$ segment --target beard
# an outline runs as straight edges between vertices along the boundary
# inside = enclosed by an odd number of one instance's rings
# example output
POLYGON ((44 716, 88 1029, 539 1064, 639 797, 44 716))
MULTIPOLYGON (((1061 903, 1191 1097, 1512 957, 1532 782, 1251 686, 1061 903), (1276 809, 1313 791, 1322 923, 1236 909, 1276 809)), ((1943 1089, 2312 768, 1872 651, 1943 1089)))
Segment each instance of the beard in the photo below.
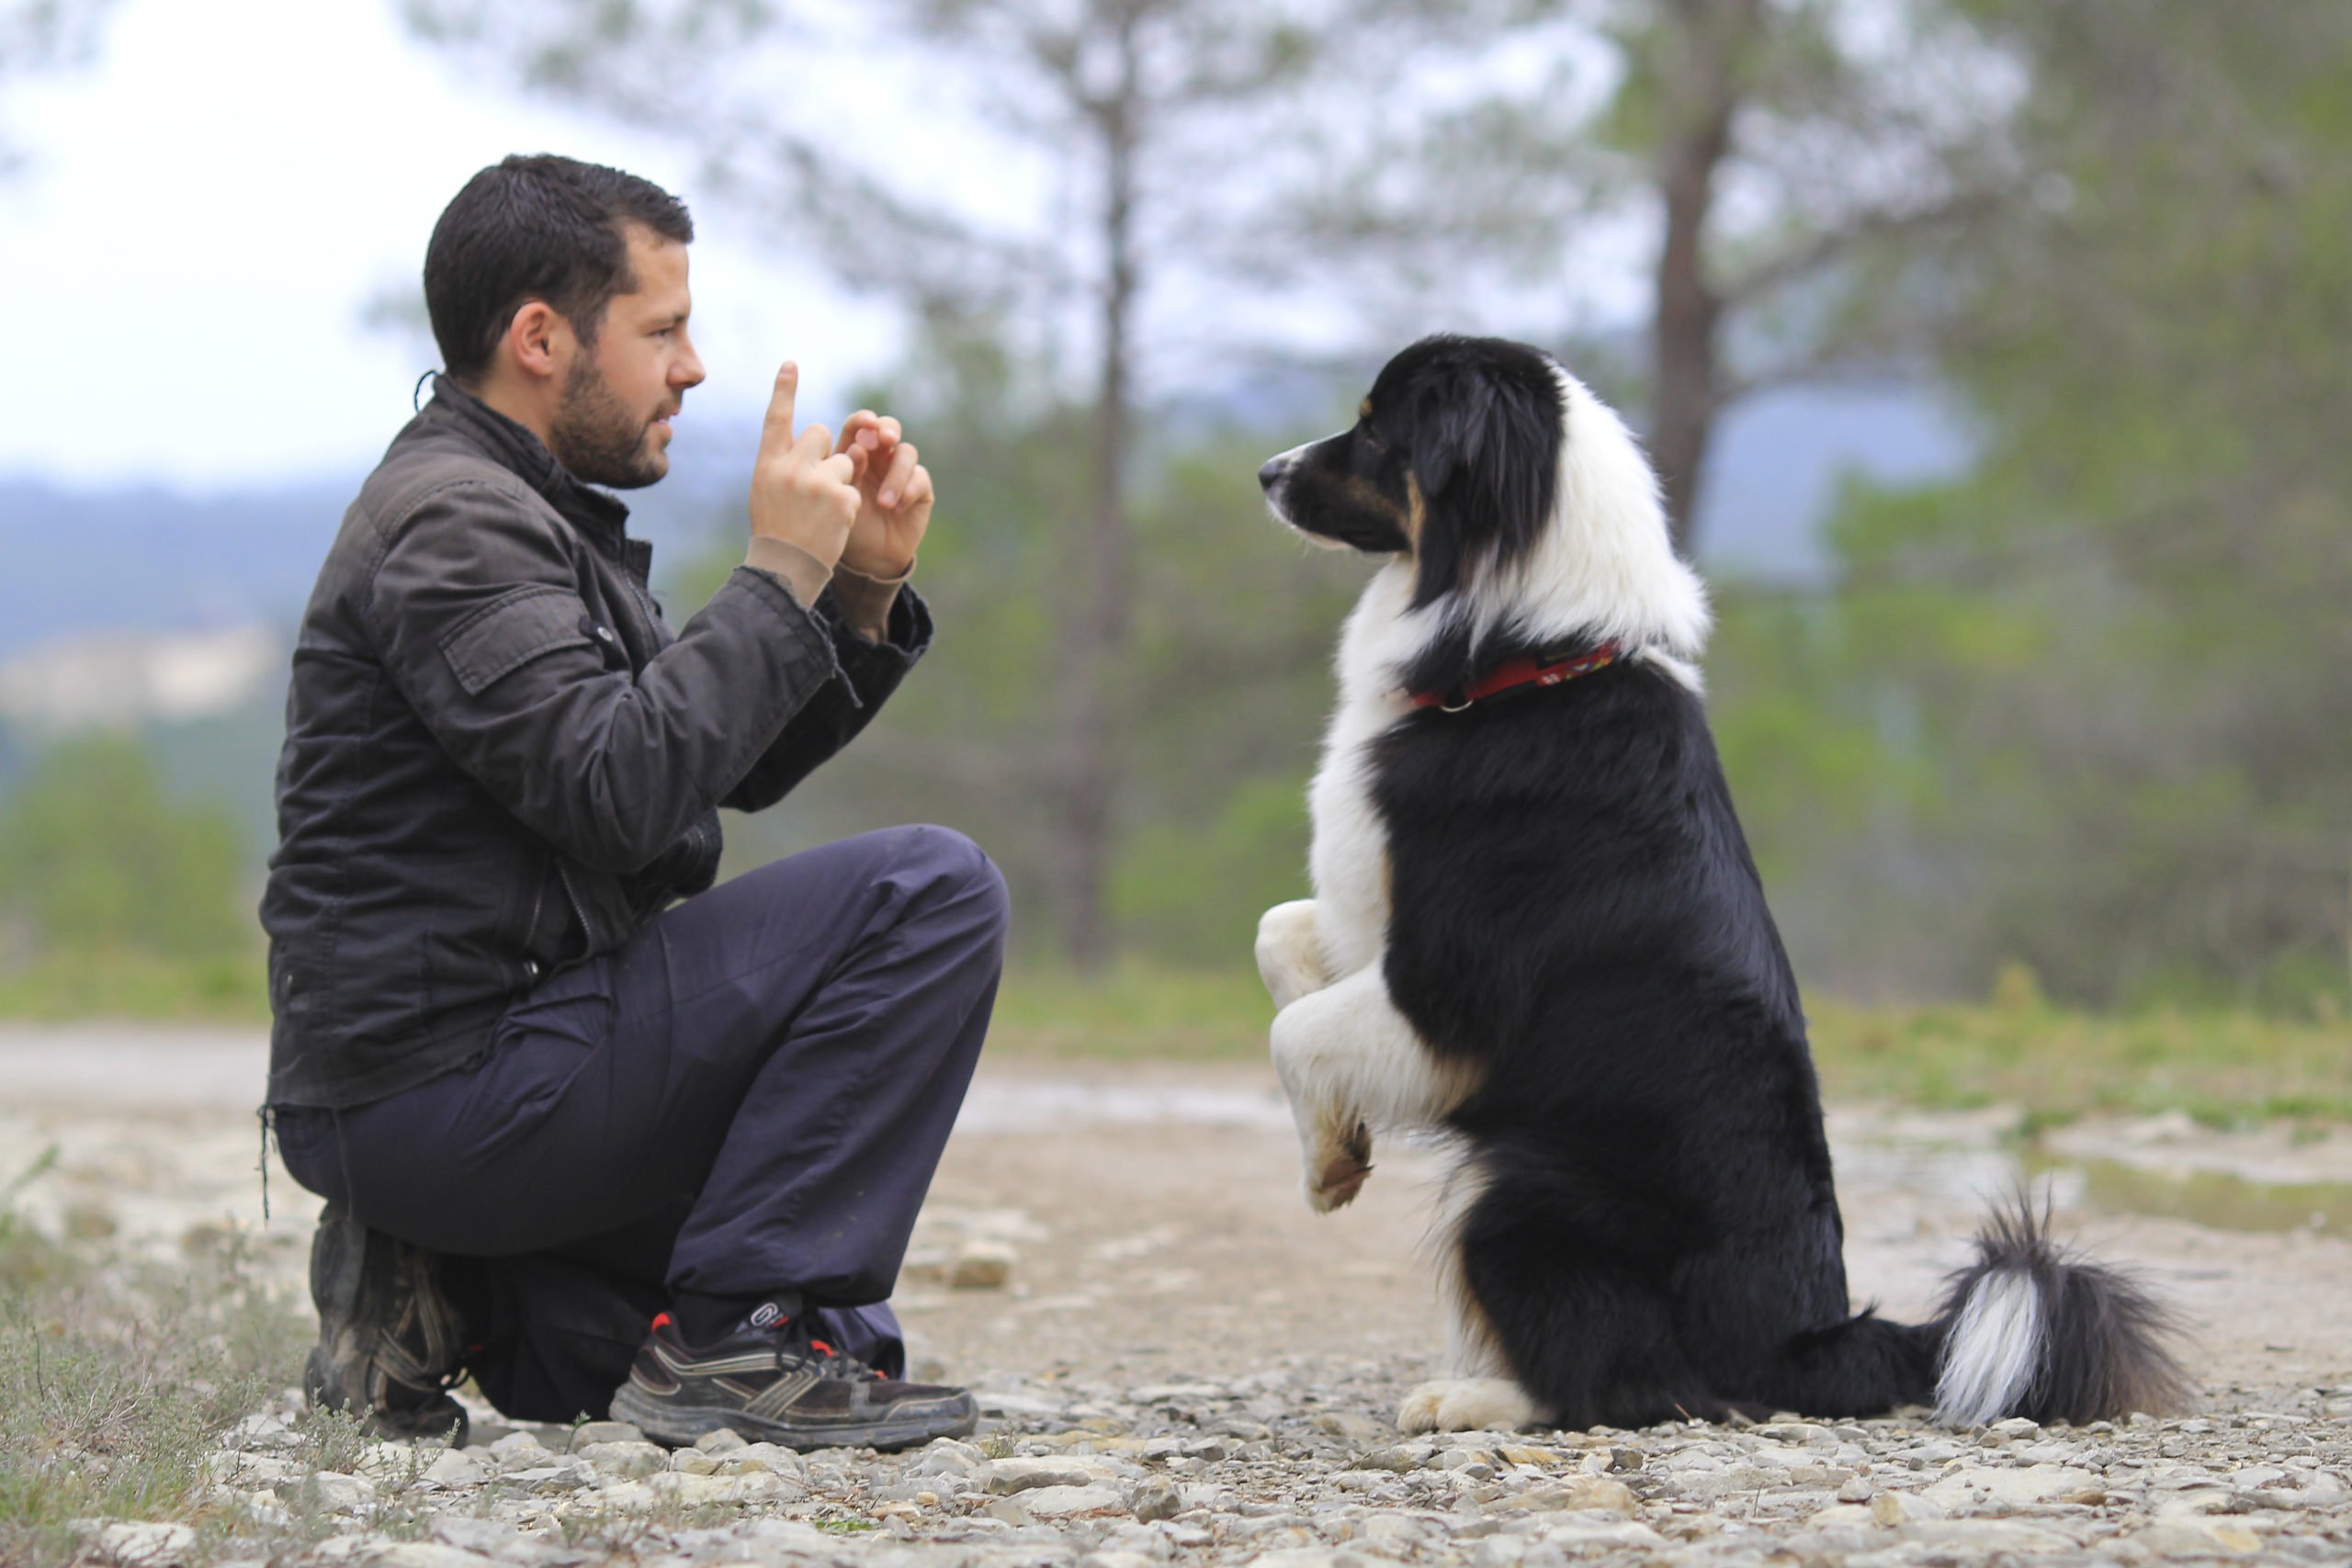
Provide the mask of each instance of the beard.
POLYGON ((576 479, 609 488, 627 490, 650 486, 666 475, 669 460, 650 434, 656 417, 640 417, 622 402, 591 359, 584 354, 572 364, 549 430, 549 446, 554 456, 576 479))

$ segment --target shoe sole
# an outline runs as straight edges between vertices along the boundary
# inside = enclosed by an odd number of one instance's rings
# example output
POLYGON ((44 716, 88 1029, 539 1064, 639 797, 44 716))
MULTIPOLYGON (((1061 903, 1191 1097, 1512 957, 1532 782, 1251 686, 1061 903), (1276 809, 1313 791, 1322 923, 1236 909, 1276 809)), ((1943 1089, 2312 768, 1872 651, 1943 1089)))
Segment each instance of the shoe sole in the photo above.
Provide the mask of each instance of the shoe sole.
POLYGON ((967 1396, 960 1410, 888 1416, 862 1423, 845 1423, 815 1431, 754 1416, 744 1411, 702 1406, 679 1408, 642 1391, 632 1381, 616 1393, 611 1404, 611 1417, 636 1426, 652 1440, 674 1446, 690 1446, 701 1437, 728 1428, 749 1439, 768 1441, 803 1452, 831 1448, 868 1448, 886 1451, 920 1445, 943 1438, 970 1436, 978 1423, 977 1404, 967 1396))

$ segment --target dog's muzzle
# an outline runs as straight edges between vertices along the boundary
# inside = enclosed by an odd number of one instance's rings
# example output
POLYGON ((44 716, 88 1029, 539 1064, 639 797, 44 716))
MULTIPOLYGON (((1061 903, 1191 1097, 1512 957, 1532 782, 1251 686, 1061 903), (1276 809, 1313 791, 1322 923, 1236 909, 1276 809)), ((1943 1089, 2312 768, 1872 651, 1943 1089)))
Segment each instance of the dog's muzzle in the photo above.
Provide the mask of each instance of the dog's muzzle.
POLYGON ((1270 512, 1275 520, 1294 526, 1283 505, 1283 491, 1286 481, 1295 467, 1303 447, 1295 447, 1267 459, 1258 470, 1258 478, 1270 512))

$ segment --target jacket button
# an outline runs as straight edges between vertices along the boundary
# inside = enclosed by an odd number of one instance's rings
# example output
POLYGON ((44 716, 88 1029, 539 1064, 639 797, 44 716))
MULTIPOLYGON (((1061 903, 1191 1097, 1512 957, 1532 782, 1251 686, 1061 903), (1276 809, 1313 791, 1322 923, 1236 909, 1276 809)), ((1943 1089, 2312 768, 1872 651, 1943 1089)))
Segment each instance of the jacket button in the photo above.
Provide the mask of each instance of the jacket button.
POLYGON ((540 976, 540 966, 536 959, 526 959, 524 968, 527 980, 534 982, 540 976))

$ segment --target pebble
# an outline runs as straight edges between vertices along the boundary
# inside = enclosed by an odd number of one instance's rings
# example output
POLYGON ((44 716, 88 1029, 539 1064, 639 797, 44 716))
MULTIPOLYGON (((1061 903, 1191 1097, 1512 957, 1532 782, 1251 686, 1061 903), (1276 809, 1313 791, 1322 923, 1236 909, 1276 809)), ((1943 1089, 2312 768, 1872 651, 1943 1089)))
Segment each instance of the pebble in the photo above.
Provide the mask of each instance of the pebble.
POLYGON ((954 1290, 995 1290, 1007 1285, 1018 1258, 1013 1249, 1002 1243, 976 1239, 963 1244, 946 1269, 946 1283, 954 1290))
POLYGON ((187 1562, 196 1543, 196 1530, 180 1523, 137 1523, 109 1524, 96 1532, 96 1551, 104 1560, 125 1568, 179 1568, 187 1562))
MULTIPOLYGON (((1639 1431, 1396 1435, 1393 1412, 1427 1364, 1401 1355, 1389 1363, 1284 1367, 1277 1378, 1096 1386, 1075 1375, 998 1388, 980 1436, 891 1454, 836 1449, 805 1455, 728 1431, 670 1453, 617 1422, 506 1433, 486 1449, 370 1449, 353 1473, 316 1476, 317 1512, 300 1513, 311 1473, 273 1417, 239 1422, 206 1469, 217 1497, 295 1511, 273 1529, 322 1528, 329 1537, 290 1561, 313 1568, 589 1568, 624 1541, 638 1568, 1565 1568, 1585 1562, 1738 1568, 1784 1562, 1876 1568, 1995 1568, 2016 1562, 2342 1561, 2352 1532, 2352 1389, 2221 1393, 2198 1425, 2151 1420, 2081 1429, 2010 1420, 1971 1433, 1928 1426, 1923 1412, 1865 1421, 1770 1420, 1748 1427, 1675 1423, 1639 1431)), ((190 1568, 283 1559, 285 1536, 185 1540, 164 1525, 107 1527, 164 1554, 137 1563, 98 1538, 85 1553, 119 1568, 190 1568)))

